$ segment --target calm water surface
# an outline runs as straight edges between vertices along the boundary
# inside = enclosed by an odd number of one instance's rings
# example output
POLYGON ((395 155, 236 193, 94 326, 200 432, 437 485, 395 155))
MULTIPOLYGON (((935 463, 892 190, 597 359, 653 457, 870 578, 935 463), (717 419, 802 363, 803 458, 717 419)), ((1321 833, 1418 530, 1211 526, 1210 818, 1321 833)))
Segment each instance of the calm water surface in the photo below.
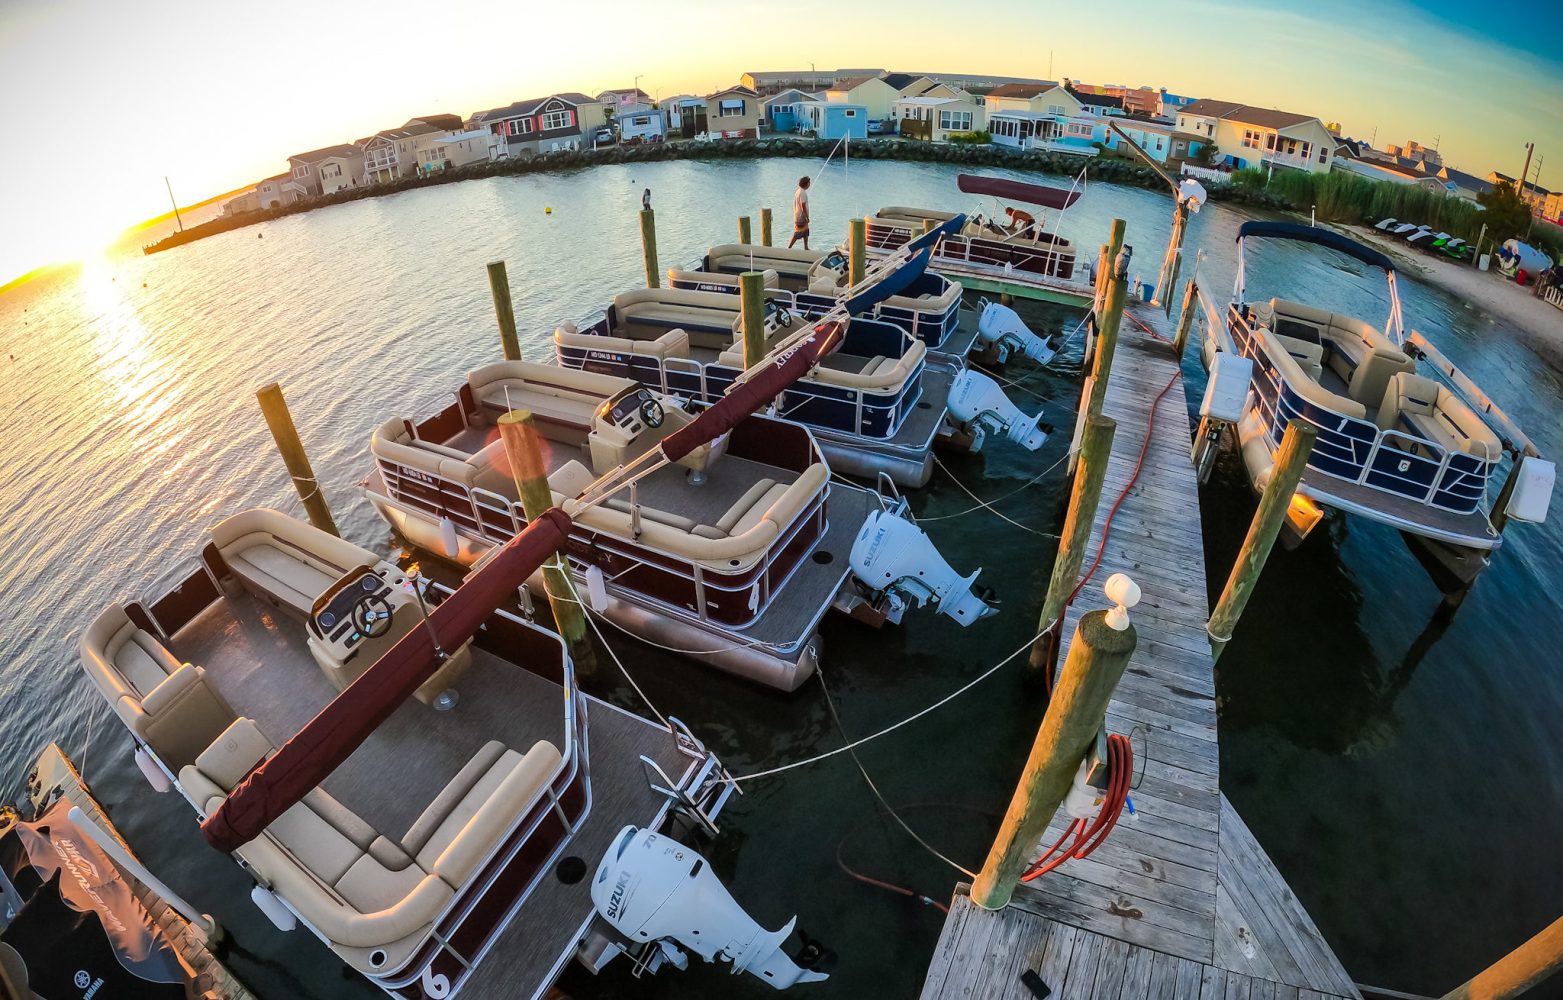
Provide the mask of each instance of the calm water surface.
MULTIPOLYGON (((0 439, 0 591, 8 596, 0 642, 0 787, 15 788, 39 746, 54 738, 77 757, 131 843, 169 882, 233 931, 232 965, 267 998, 375 996, 304 933, 277 934, 247 901, 248 879, 204 845, 183 804, 150 794, 131 761, 128 737, 76 666, 75 635, 107 603, 158 591, 185 570, 207 527, 248 505, 297 506, 252 397, 259 384, 279 380, 346 536, 384 551, 393 539, 353 487, 366 471, 369 434, 389 413, 412 415, 442 404, 467 369, 499 357, 483 264, 507 259, 527 356, 547 357, 550 331, 641 280, 636 214, 641 187, 653 187, 664 268, 734 236, 736 216, 774 205, 779 223, 804 161, 657 164, 447 185, 281 219, 154 256, 116 255, 0 296, 0 359, 7 427, 0 439)), ((1438 592, 1392 530, 1332 518, 1297 552, 1276 554, 1218 674, 1224 787, 1358 980, 1439 994, 1555 918, 1563 892, 1556 842, 1563 823, 1563 745, 1555 736, 1563 695, 1555 637, 1563 632, 1563 528, 1520 525, 1451 624, 1437 623, 1438 592)), ((846 879, 836 860, 943 899, 957 877, 880 818, 850 759, 843 757, 752 786, 729 807, 711 859, 739 900, 770 927, 791 916, 841 955, 835 978, 800 997, 914 996, 941 925, 938 912, 846 879)), ((925 614, 880 633, 835 620, 825 626, 825 677, 854 736, 901 718, 975 675, 1030 636, 1053 554, 1052 543, 980 513, 928 525, 957 566, 981 565, 1005 612, 969 631, 925 614)), ((911 821, 967 867, 979 866, 1042 710, 1007 671, 936 715, 864 749, 862 761, 911 821)), ((818 686, 784 697, 626 643, 618 643, 655 702, 682 717, 739 773, 803 757, 840 741, 818 686)), ((1559 379, 1518 334, 1432 288, 1406 281, 1408 325, 1431 331, 1550 454, 1563 453, 1559 379)), ((966 208, 949 167, 878 163, 829 167, 813 191, 819 239, 840 239, 848 217, 891 203, 966 208)), ((1251 254, 1250 292, 1316 299, 1377 319, 1379 283, 1352 263, 1277 244, 1251 254)), ((1012 492, 1053 462, 1067 442, 1061 434, 1035 455, 998 442, 983 456, 954 459, 912 503, 922 516, 970 507, 951 474, 988 498, 1012 492)), ((1060 227, 1087 249, 1101 243, 1112 216, 1127 218, 1138 271, 1152 271, 1168 230, 1168 200, 1150 192, 1095 184, 1060 227)), ((571 972, 564 986, 583 996, 772 996, 767 987, 705 968, 633 983, 621 968, 597 979, 571 972)), ((1213 590, 1220 587, 1253 509, 1235 461, 1225 460, 1201 499, 1213 590)), ((1079 343, 1048 373, 1025 370, 1014 395, 1067 428, 1078 389, 1079 343)), ((1211 288, 1227 287, 1237 215, 1214 206, 1193 219, 1189 243, 1206 247, 1211 288)), ((1064 496, 1054 477, 1004 501, 1005 512, 1046 532, 1060 523, 1064 496)), ((1072 309, 1027 307, 1033 327, 1059 331, 1079 319, 1072 309)), ((1204 381, 1191 357, 1185 376, 1195 401, 1204 381)), ((634 707, 627 689, 601 694, 634 707)))

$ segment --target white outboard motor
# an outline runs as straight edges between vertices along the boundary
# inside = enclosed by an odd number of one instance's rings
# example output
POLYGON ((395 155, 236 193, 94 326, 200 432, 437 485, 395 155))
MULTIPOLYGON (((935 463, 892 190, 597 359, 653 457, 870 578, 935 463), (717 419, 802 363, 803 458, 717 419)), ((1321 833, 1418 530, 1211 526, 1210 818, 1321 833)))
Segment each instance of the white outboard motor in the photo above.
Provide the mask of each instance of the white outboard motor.
POLYGON ((1027 416, 1007 397, 998 383, 982 373, 969 369, 961 372, 954 381, 947 406, 948 412, 957 424, 974 435, 972 450, 979 451, 987 431, 1002 431, 1012 440, 1033 451, 1039 448, 1046 440, 1050 429, 1041 424, 1041 414, 1027 416))
POLYGON ((879 510, 871 514, 858 534, 850 553, 850 565, 855 575, 871 590, 884 592, 889 600, 903 608, 908 601, 924 607, 930 600, 936 602, 937 610, 953 618, 964 626, 997 613, 997 609, 972 587, 981 569, 963 578, 940 555, 925 532, 909 521, 887 510, 879 510))
POLYGON ((983 298, 979 303, 981 310, 978 327, 980 341, 997 347, 1000 362, 1006 361, 1010 353, 1018 352, 1040 364, 1046 364, 1057 354, 1049 338, 1038 337, 1027 326, 1013 308, 983 298))
POLYGON ((780 948, 794 929, 795 917, 777 932, 766 931, 741 908, 698 852, 671 838, 626 825, 600 863, 590 890, 596 913, 633 944, 649 945, 658 951, 645 964, 654 973, 665 961, 682 970, 688 967, 687 948, 711 963, 719 958, 732 962, 732 973, 749 972, 778 990, 798 983, 827 980, 827 974, 800 967, 780 948))

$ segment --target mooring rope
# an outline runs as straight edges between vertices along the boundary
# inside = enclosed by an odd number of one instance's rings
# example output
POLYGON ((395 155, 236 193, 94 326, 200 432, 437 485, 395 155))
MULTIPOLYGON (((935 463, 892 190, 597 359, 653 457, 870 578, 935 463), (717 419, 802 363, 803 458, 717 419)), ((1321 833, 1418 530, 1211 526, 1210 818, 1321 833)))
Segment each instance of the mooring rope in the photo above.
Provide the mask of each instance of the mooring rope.
MULTIPOLYGON (((1058 539, 1060 535, 1043 532, 1017 521, 993 507, 989 502, 984 501, 963 484, 942 461, 938 456, 934 455, 934 460, 938 467, 945 472, 958 487, 975 501, 981 508, 986 509, 995 516, 1018 528, 1043 538, 1058 539)), ((1048 473, 1067 457, 1067 454, 1041 475, 1048 473)), ((1037 480, 1033 480, 1025 485, 1029 486, 1037 480)), ((933 517, 925 520, 934 520, 933 517)), ((969 510, 961 513, 969 513, 969 510)))

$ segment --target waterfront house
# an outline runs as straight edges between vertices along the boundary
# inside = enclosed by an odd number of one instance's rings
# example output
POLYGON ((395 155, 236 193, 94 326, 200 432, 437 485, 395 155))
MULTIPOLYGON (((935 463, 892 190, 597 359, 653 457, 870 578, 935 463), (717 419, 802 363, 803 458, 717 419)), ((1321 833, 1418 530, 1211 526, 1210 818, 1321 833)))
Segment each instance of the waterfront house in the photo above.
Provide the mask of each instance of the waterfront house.
POLYGON ((789 88, 764 98, 764 116, 765 124, 772 132, 783 133, 791 132, 798 124, 795 106, 801 102, 816 99, 814 95, 795 88, 789 88))
POLYGON ((1213 141, 1224 165, 1235 169, 1284 167, 1322 174, 1329 171, 1337 140, 1317 117, 1211 99, 1201 99, 1183 108, 1177 115, 1177 130, 1213 141))
POLYGON ((365 182, 363 150, 355 144, 337 147, 314 163, 314 172, 319 181, 322 195, 329 195, 339 191, 362 187, 365 182))
MULTIPOLYGON (((1163 123, 1146 119, 1124 117, 1116 119, 1112 122, 1150 157, 1159 163, 1166 164, 1173 152, 1175 127, 1170 123, 1163 123)), ((1131 158, 1137 158, 1119 133, 1112 128, 1105 128, 1104 145, 1109 149, 1131 158)))
POLYGON ((884 120, 892 117, 894 104, 902 95, 899 90, 880 77, 862 77, 840 81, 825 92, 825 101, 865 107, 868 118, 876 120, 884 120))
POLYGON ((1082 113, 1082 104, 1056 83, 1042 82, 1031 84, 1006 84, 991 90, 984 98, 984 107, 990 117, 1001 111, 1031 112, 1061 117, 1082 113))
POLYGON ((820 139, 864 139, 868 136, 867 126, 870 119, 869 109, 864 105, 833 101, 806 100, 795 105, 800 127, 813 130, 820 139))
POLYGON ((652 98, 638 87, 608 90, 598 93, 597 99, 617 116, 621 109, 641 105, 649 106, 653 103, 652 98))
POLYGON ((400 127, 381 131, 361 142, 363 153, 363 170, 367 182, 374 185, 416 175, 423 164, 430 162, 428 151, 451 135, 463 133, 466 127, 459 115, 439 114, 410 119, 400 127))
POLYGON ((620 141, 659 142, 665 137, 666 126, 659 110, 653 108, 647 103, 620 106, 616 108, 616 119, 620 141))
POLYGON ((291 171, 267 178, 257 184, 255 192, 259 208, 268 209, 290 205, 304 197, 303 190, 293 179, 291 171))
POLYGON ((1096 143, 1105 141, 1106 128, 1101 117, 1088 113, 1085 104, 1076 93, 1059 85, 1044 83, 1003 85, 988 94, 984 99, 988 130, 995 144, 1024 149, 1041 149, 1085 155, 1097 155, 1096 143))
POLYGON ((707 96, 708 113, 707 132, 714 137, 729 138, 757 138, 762 113, 763 101, 755 91, 743 86, 736 86, 719 91, 707 96))
POLYGON ((362 150, 353 144, 339 144, 290 156, 289 160, 291 181, 301 197, 319 196, 323 193, 324 187, 320 171, 321 165, 329 159, 333 163, 331 191, 362 183, 362 150), (344 171, 341 165, 352 162, 356 158, 357 163, 356 174, 352 168, 344 171))
POLYGON ((901 98, 895 102, 894 109, 900 132, 904 137, 926 139, 939 142, 947 141, 950 133, 983 130, 986 122, 983 108, 972 98, 961 99, 945 97, 918 96, 901 98))
POLYGON ((935 85, 937 81, 925 75, 908 73, 890 73, 881 78, 898 93, 898 97, 911 97, 920 96, 922 92, 935 85))
POLYGON ((706 98, 694 95, 677 95, 661 101, 660 111, 664 120, 665 135, 686 138, 691 138, 707 130, 708 109, 706 98))
POLYGON ((944 81, 935 81, 914 96, 929 98, 975 101, 972 95, 958 86, 944 81))
POLYGON ((501 137, 486 129, 477 128, 438 133, 419 145, 416 152, 417 170, 421 175, 499 159, 504 143, 501 137))
POLYGON ((580 148, 590 145, 592 136, 605 125, 606 119, 602 102, 577 91, 519 101, 507 106, 477 113, 469 121, 469 127, 483 127, 504 139, 503 157, 525 156, 580 148))
POLYGON ((1193 103, 1196 98, 1171 94, 1167 92, 1165 88, 1160 88, 1158 104, 1155 112, 1156 116, 1171 121, 1175 121, 1178 111, 1193 103))
POLYGON ((261 205, 257 189, 253 187, 223 203, 221 211, 222 216, 229 217, 256 211, 260 209, 261 205))

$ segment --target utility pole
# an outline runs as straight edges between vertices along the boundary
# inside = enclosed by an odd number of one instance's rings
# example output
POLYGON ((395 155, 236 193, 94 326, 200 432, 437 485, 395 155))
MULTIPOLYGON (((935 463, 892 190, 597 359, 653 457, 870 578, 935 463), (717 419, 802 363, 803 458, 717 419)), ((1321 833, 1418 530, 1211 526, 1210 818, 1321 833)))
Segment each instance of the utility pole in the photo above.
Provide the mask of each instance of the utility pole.
POLYGON ((173 209, 178 225, 179 231, 183 232, 182 220, 180 216, 177 204, 171 189, 171 184, 167 175, 165 175, 165 187, 167 188, 173 209))
POLYGON ((1530 211, 1529 201, 1525 198, 1525 191, 1535 145, 1533 141, 1526 143, 1526 152, 1525 164, 1519 177, 1516 192, 1530 214, 1526 232, 1527 239, 1529 238, 1534 218, 1534 213, 1530 211))

